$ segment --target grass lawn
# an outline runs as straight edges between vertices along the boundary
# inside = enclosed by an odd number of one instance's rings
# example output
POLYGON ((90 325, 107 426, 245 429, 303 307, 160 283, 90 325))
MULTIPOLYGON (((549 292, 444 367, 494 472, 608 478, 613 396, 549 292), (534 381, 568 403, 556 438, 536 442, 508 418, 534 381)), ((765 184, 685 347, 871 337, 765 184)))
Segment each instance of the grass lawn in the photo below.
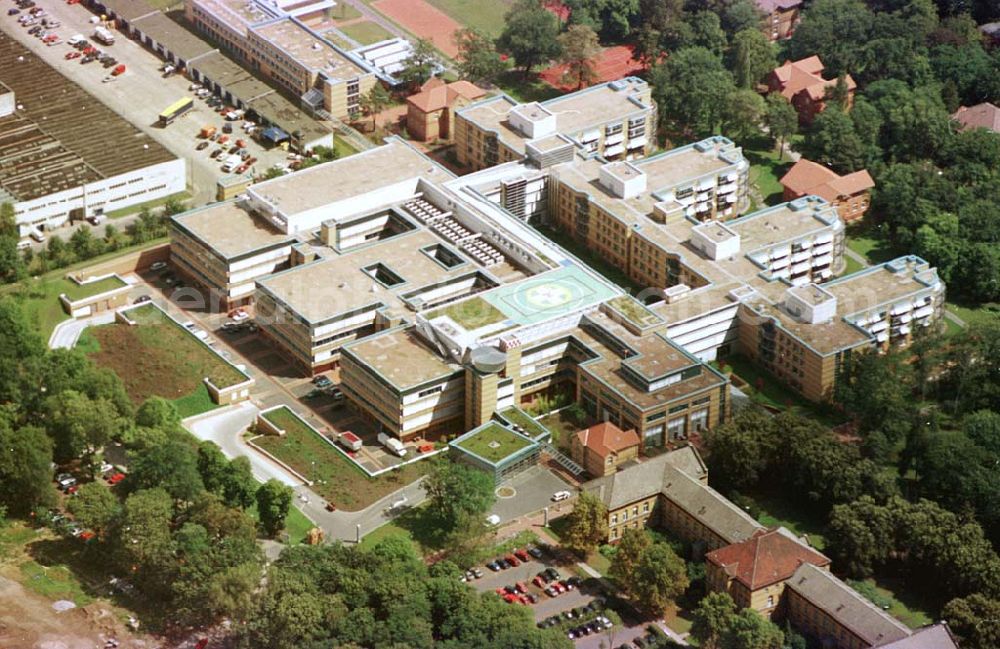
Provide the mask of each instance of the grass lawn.
MULTIPOLYGON (((749 175, 749 182, 757 188, 766 205, 770 206, 783 202, 783 188, 779 181, 782 176, 786 173, 793 163, 786 153, 779 161, 779 155, 777 149, 761 148, 744 148, 744 155, 751 164, 749 175)), ((761 208, 765 206, 757 206, 761 208)))
POLYGON ((567 251, 581 260, 590 267, 598 272, 611 282, 625 289, 631 293, 637 293, 645 288, 632 280, 623 271, 609 263, 598 255, 591 251, 562 231, 548 227, 543 226, 536 228, 539 232, 562 247, 567 251))
POLYGON ((785 496, 759 491, 755 491, 744 495, 751 498, 761 510, 757 518, 760 523, 768 527, 783 526, 798 536, 807 535, 811 546, 820 551, 824 550, 826 546, 826 540, 822 532, 825 526, 825 522, 822 517, 790 500, 785 496))
POLYGON ((498 413, 511 424, 523 427, 529 436, 535 439, 549 432, 547 428, 540 424, 534 419, 526 413, 520 409, 512 406, 498 413))
POLYGON ((847 580, 849 585, 872 602, 911 628, 918 628, 934 622, 932 616, 918 603, 911 600, 908 604, 898 599, 905 593, 911 597, 913 590, 908 588, 892 579, 887 578, 883 579, 847 580))
POLYGON ((368 506, 372 503, 414 481, 426 473, 429 467, 429 462, 417 462, 371 479, 359 468, 286 407, 266 413, 268 420, 286 431, 285 437, 262 436, 255 439, 255 443, 266 450, 314 483, 312 489, 342 510, 355 511, 368 506))
POLYGON ((28 560, 19 566, 23 578, 22 583, 29 589, 43 596, 53 600, 68 600, 74 602, 78 607, 90 604, 94 599, 85 593, 81 584, 69 569, 61 565, 49 567, 43 566, 34 561, 28 560))
POLYGON ((494 39, 499 36, 504 26, 504 17, 512 4, 511 0, 428 0, 428 2, 450 16, 457 22, 465 26, 481 30, 494 39))
POLYGON ((846 246, 865 258, 871 266, 895 259, 899 255, 889 246, 888 242, 868 230, 860 228, 850 228, 847 233, 846 246))
POLYGON ((947 310, 953 313, 964 321, 969 325, 980 324, 986 324, 990 322, 996 322, 1000 317, 1000 305, 990 304, 986 304, 974 307, 960 305, 950 301, 947 304, 947 310))
POLYGON ((85 347, 98 365, 112 369, 122 380, 131 399, 138 405, 152 395, 176 401, 182 416, 191 416, 215 407, 210 401, 202 379, 208 376, 218 387, 227 387, 246 380, 245 376, 150 304, 130 311, 130 317, 140 323, 136 326, 113 324, 92 327, 88 330, 85 347))
MULTIPOLYGON (((317 526, 313 522, 302 513, 299 509, 292 505, 286 518, 285 525, 285 532, 289 535, 288 544, 300 544, 305 542, 308 531, 317 526)), ((254 521, 259 521, 256 503, 245 511, 254 521)))
POLYGON ((486 427, 456 444, 461 448, 477 455, 494 464, 530 445, 529 441, 494 422, 490 422, 486 427))
POLYGON ((545 82, 535 75, 530 73, 526 78, 520 71, 511 70, 500 76, 496 83, 499 88, 519 102, 545 101, 561 95, 562 93, 545 82))
POLYGON ((664 322, 661 317, 647 308, 635 299, 629 296, 619 296, 609 301, 608 305, 619 312, 629 320, 640 327, 650 326, 664 322))
POLYGON ((338 2, 330 11, 330 17, 335 21, 342 21, 356 19, 362 16, 361 12, 352 5, 345 2, 338 2))
POLYGON ((733 355, 725 358, 721 365, 721 371, 726 374, 734 374, 747 384, 739 387, 754 402, 764 406, 781 410, 788 410, 819 421, 825 425, 832 427, 841 424, 845 419, 843 415, 808 401, 780 382, 774 377, 741 355, 733 355))
POLYGON ((456 323, 470 331, 506 320, 506 316, 498 309, 481 297, 475 297, 446 306, 425 315, 429 320, 441 316, 448 316, 456 323))
POLYGON ((864 269, 866 266, 859 262, 849 255, 844 255, 845 264, 845 268, 842 275, 848 275, 864 269))
POLYGON ((344 34, 365 46, 374 43, 393 37, 390 33, 377 23, 365 20, 367 21, 350 24, 339 28, 344 34))
POLYGON ((75 301, 127 286, 127 284, 116 276, 111 276, 103 279, 82 284, 78 284, 70 280, 63 280, 66 285, 64 292, 70 301, 75 301))
POLYGON ((570 438, 574 434, 581 428, 575 419, 561 411, 560 412, 549 414, 539 419, 537 422, 552 432, 552 442, 556 447, 568 450, 570 447, 570 438))
MULTIPOLYGON (((667 627, 679 634, 689 633, 693 623, 693 619, 690 611, 680 608, 675 604, 668 607, 664 614, 664 621, 667 627)), ((687 640, 690 644, 695 640, 689 637, 687 640)))

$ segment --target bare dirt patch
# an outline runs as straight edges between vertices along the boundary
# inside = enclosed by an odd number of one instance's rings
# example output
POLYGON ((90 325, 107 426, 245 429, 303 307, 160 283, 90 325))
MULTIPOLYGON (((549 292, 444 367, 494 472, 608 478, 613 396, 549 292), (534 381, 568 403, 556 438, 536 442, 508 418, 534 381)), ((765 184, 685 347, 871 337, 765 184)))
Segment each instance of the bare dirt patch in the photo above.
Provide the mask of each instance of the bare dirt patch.
POLYGON ((377 0, 372 6, 418 37, 428 39, 445 55, 454 58, 458 53, 458 48, 454 41, 454 32, 463 27, 447 14, 423 0, 377 0))

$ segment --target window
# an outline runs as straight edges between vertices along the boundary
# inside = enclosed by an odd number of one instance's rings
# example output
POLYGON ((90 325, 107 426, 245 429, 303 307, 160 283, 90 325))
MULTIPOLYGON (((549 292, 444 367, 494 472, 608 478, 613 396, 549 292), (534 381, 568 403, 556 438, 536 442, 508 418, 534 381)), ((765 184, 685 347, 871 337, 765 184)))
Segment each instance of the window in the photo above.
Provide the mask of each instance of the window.
POLYGON ((618 537, 618 529, 614 527, 611 531, 610 539, 617 539, 618 537))
POLYGON ((643 503, 643 512, 647 514, 650 510, 650 505, 649 501, 647 501, 643 503))
POLYGON ((683 416, 669 421, 667 426, 668 436, 670 440, 681 440, 686 439, 686 420, 683 416))
POLYGON ((634 506, 632 511, 633 517, 638 516, 638 506, 634 506))
POLYGON ((618 515, 616 514, 612 514, 611 517, 611 524, 615 526, 618 522, 618 515))
POLYGON ((708 409, 706 408, 693 412, 690 416, 690 421, 692 430, 698 432, 707 429, 708 415, 708 409))
POLYGON ((628 511, 626 510, 622 512, 622 521, 624 522, 628 520, 628 511))
POLYGON ((774 606, 774 596, 770 594, 767 598, 767 607, 770 607, 769 608, 774 606))

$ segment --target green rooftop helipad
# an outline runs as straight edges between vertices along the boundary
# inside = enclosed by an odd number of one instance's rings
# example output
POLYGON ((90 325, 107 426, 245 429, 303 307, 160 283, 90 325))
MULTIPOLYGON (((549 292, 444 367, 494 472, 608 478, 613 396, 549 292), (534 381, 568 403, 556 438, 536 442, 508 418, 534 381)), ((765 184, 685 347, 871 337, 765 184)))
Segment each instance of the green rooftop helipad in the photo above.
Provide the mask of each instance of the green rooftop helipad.
POLYGON ((518 325, 532 325, 584 307, 602 302, 618 294, 614 289, 576 266, 566 266, 517 283, 499 287, 482 295, 485 300, 497 308, 518 325))

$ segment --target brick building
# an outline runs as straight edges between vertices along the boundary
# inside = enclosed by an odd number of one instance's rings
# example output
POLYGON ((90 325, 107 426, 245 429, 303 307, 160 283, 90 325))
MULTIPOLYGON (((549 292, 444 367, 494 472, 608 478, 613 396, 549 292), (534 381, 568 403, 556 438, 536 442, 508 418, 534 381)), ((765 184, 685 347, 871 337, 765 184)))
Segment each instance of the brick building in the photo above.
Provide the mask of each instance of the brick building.
POLYGON ((467 81, 462 80, 449 83, 435 76, 421 87, 421 91, 407 98, 407 112, 406 125, 408 134, 412 139, 421 141, 448 140, 453 137, 453 126, 455 118, 455 111, 486 95, 486 91, 467 81))
MULTIPOLYGON (((770 92, 779 92, 789 100, 797 110, 800 123, 805 125, 810 124, 818 113, 825 109, 827 93, 834 90, 838 82, 837 78, 831 79, 823 79, 824 66, 818 55, 796 61, 788 61, 771 72, 767 80, 767 85, 770 92)), ((848 109, 853 105, 856 83, 850 75, 844 75, 846 85, 848 109)))
POLYGON ((867 170, 861 170, 842 176, 820 164, 803 158, 796 162, 780 180, 784 190, 784 200, 791 201, 804 196, 814 195, 819 196, 835 206, 840 217, 846 223, 862 220, 869 206, 871 190, 875 183, 867 170))

